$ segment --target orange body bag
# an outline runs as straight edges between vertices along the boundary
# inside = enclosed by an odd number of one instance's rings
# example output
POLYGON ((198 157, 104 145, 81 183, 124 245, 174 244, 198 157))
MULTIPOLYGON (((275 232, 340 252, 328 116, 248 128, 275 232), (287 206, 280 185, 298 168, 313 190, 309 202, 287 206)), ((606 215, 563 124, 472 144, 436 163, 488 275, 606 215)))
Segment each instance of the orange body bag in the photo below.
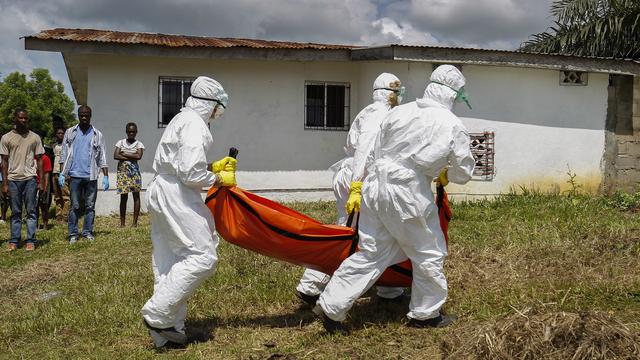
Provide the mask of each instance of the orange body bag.
MULTIPOLYGON (((347 257, 357 251, 358 239, 357 232, 350 227, 323 224, 305 215, 280 204, 237 187, 228 187, 218 188, 212 187, 207 194, 206 203, 214 216, 217 231, 224 240, 246 249, 274 258, 305 267, 317 270, 331 275, 347 257)), ((377 281, 376 285, 403 287, 411 286, 411 261, 407 261, 390 266, 377 281)), ((441 226, 447 238, 448 223, 451 213, 443 188, 442 208, 438 202, 441 226)))

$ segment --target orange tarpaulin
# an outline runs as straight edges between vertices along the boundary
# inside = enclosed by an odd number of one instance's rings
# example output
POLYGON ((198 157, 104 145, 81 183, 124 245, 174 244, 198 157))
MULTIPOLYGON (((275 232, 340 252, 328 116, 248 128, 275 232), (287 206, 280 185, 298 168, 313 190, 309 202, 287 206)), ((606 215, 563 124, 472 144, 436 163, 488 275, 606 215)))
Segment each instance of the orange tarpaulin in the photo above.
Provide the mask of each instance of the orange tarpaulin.
MULTIPOLYGON (((307 216, 282 205, 237 187, 213 188, 207 193, 206 204, 214 215, 217 231, 224 240, 257 253, 329 274, 333 274, 343 260, 356 251, 358 241, 356 231, 350 227, 323 224, 307 216)), ((389 267, 378 280, 377 285, 407 287, 411 285, 411 264, 409 260, 389 267)), ((448 207, 445 194, 444 204, 448 207)))

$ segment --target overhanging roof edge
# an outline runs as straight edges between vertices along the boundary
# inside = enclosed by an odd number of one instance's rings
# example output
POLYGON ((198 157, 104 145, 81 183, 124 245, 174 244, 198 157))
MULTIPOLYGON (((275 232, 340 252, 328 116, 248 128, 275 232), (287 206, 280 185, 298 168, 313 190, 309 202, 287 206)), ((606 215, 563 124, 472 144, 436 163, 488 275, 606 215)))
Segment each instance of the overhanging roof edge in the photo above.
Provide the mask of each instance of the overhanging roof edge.
POLYGON ((169 57, 219 59, 249 59, 272 60, 325 61, 350 61, 349 49, 315 49, 293 48, 261 48, 239 47, 218 48, 212 47, 167 47, 144 44, 130 44, 95 42, 80 42, 65 40, 44 40, 31 37, 25 37, 25 50, 31 50, 81 54, 114 55, 149 56, 169 57))
POLYGON ((632 59, 612 59, 566 55, 527 53, 522 52, 478 49, 430 47, 397 45, 356 49, 351 50, 351 59, 355 61, 373 61, 380 60, 427 62, 518 67, 597 72, 640 76, 640 61, 632 59))

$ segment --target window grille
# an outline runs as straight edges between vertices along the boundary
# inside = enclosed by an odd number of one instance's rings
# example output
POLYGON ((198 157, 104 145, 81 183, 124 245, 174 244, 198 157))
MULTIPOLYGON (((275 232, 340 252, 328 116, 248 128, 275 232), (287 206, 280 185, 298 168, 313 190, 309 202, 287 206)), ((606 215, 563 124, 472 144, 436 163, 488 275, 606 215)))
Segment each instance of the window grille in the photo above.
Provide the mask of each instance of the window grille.
POLYGON ((183 107, 185 102, 190 95, 190 87, 195 78, 163 77, 159 77, 158 96, 158 128, 164 128, 179 111, 183 107))
POLYGON ((586 86, 588 82, 588 73, 584 72, 576 71, 560 71, 560 85, 567 86, 586 86))
POLYGON ((350 85, 346 83, 319 82, 307 81, 305 84, 305 129, 330 130, 349 130, 350 108, 350 85))
POLYGON ((494 132, 486 132, 482 133, 470 133, 470 146, 472 154, 476 162, 473 176, 483 180, 489 181, 493 180, 495 172, 494 165, 494 132))

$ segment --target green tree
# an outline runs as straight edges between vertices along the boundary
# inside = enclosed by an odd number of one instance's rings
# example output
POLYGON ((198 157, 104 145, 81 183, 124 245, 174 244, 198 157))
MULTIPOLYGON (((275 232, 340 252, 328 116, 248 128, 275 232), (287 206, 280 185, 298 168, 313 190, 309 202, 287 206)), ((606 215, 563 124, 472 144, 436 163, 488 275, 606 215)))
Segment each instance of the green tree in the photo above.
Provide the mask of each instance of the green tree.
POLYGON ((30 130, 44 134, 47 138, 52 139, 53 125, 52 119, 54 115, 61 117, 67 126, 75 120, 74 109, 74 103, 64 92, 64 87, 62 83, 52 79, 47 69, 37 68, 30 73, 28 81, 25 74, 14 72, 6 76, 0 84, 0 135, 12 130, 15 109, 20 108, 27 110, 29 117, 30 130))
POLYGON ((530 40, 523 43, 520 50, 530 52, 536 52, 619 58, 640 58, 640 0, 557 0, 552 3, 551 13, 555 18, 555 26, 551 27, 550 31, 532 35, 530 40))

